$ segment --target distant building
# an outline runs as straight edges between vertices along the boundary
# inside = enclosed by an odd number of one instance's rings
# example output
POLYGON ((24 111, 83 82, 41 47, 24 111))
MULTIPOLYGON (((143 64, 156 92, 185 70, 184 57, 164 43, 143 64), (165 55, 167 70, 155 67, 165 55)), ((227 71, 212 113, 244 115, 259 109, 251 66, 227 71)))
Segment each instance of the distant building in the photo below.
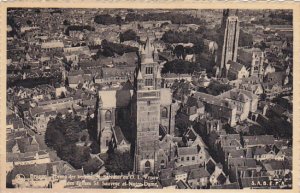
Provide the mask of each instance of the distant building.
POLYGON ((240 29, 238 17, 234 16, 231 16, 227 18, 226 27, 225 31, 223 48, 222 53, 222 58, 220 66, 220 73, 222 73, 224 67, 227 63, 230 59, 231 60, 234 62, 236 62, 237 58, 237 52, 239 37, 239 31, 240 29))

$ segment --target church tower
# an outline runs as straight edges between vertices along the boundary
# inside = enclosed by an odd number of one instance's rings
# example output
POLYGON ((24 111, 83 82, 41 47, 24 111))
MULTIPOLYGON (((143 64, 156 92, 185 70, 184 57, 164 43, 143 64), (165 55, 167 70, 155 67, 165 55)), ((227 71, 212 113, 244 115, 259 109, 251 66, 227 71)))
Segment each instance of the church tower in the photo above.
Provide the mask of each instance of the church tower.
POLYGON ((159 64, 154 61, 154 55, 155 49, 153 45, 147 37, 146 45, 140 47, 140 52, 141 62, 136 71, 134 101, 133 100, 134 117, 136 125, 136 139, 135 144, 134 167, 134 171, 138 173, 150 173, 148 172, 156 173, 157 156, 156 153, 159 147, 159 136, 160 114, 161 77, 160 72, 159 64))
POLYGON ((239 21, 237 16, 229 16, 227 19, 224 37, 224 40, 222 52, 222 57, 220 67, 220 74, 221 76, 224 71, 224 67, 229 60, 236 62, 237 58, 237 52, 239 37, 239 29, 240 31, 239 21))
POLYGON ((262 71, 264 71, 263 67, 264 59, 264 53, 261 51, 253 51, 252 55, 252 59, 250 75, 253 76, 262 77, 264 72, 262 71))

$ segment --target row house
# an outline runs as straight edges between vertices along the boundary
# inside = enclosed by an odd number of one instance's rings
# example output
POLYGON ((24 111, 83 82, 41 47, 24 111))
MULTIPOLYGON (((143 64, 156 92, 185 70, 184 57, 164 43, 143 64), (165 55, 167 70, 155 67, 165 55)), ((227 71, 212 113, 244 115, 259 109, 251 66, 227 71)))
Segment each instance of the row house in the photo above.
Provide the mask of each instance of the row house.
POLYGON ((248 91, 240 89, 234 89, 236 88, 233 89, 223 93, 220 95, 218 95, 218 98, 223 99, 227 99, 231 101, 237 108, 237 112, 239 115, 239 121, 243 121, 247 119, 250 112, 256 112, 258 104, 258 97, 254 94, 248 91))
POLYGON ((196 101, 198 100, 192 97, 188 97, 187 101, 184 105, 181 110, 184 115, 186 115, 188 120, 193 121, 200 117, 202 114, 203 116, 205 112, 204 109, 204 104, 200 101, 196 101))
POLYGON ((203 102, 205 106, 205 112, 209 114, 212 117, 217 119, 221 119, 225 121, 232 127, 236 125, 238 119, 237 118, 237 107, 229 100, 224 100, 212 95, 200 92, 195 92, 193 95, 194 98, 203 102))
POLYGON ((126 82, 129 80, 133 80, 134 73, 135 69, 135 67, 125 67, 121 68, 102 68, 102 74, 95 77, 95 83, 103 84, 104 83, 108 84, 109 83, 119 83, 126 82))

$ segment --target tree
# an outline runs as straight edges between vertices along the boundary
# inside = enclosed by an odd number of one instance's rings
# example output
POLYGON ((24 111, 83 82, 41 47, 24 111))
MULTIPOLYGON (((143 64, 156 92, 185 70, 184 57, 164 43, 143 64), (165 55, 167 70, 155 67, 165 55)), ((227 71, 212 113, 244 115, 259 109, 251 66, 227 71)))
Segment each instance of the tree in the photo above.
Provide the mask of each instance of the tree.
MULTIPOLYGON (((58 149, 63 146, 66 142, 64 137, 62 133, 54 128, 48 124, 48 127, 45 134, 45 143, 46 143, 48 147, 52 147, 54 149, 58 149)), ((50 124, 51 125, 54 123, 50 124)))
POLYGON ((49 121, 47 127, 45 135, 45 141, 48 147, 50 147, 57 151, 57 155, 63 160, 69 162, 74 168, 79 169, 84 166, 86 162, 87 162, 91 159, 90 154, 90 148, 87 146, 78 146, 75 144, 79 141, 80 133, 85 127, 85 123, 82 123, 79 118, 74 117, 70 114, 66 115, 65 119, 63 119, 61 114, 59 113, 56 118, 49 121))
POLYGON ((99 159, 95 158, 94 159, 90 159, 83 165, 84 173, 94 173, 98 172, 102 165, 102 163, 99 159))
POLYGON ((90 147, 91 148, 91 152, 92 154, 96 154, 100 153, 100 148, 99 150, 100 145, 95 141, 93 141, 90 147))
POLYGON ((31 26, 32 25, 32 21, 30 20, 28 20, 26 21, 27 25, 31 26))
POLYGON ((109 42, 108 41, 104 39, 101 43, 102 49, 98 50, 96 58, 97 58, 101 55, 107 57, 113 57, 115 53, 119 55, 123 55, 125 53, 131 52, 135 52, 139 50, 137 49, 139 48, 135 47, 128 46, 121 44, 109 42))
POLYGON ((233 88, 232 87, 232 86, 228 84, 222 84, 218 82, 211 82, 207 88, 206 90, 208 94, 215 95, 215 96, 227 91, 233 88))
POLYGON ((67 26, 71 24, 70 23, 68 20, 64 20, 63 23, 63 25, 67 26))
POLYGON ((134 32, 134 31, 130 29, 126 31, 125 32, 120 34, 120 41, 122 42, 130 40, 137 40, 138 38, 136 32, 134 32))
POLYGON ((200 65, 198 63, 188 62, 190 61, 181 60, 175 59, 177 60, 170 61, 164 64, 164 67, 162 69, 162 73, 171 73, 184 74, 188 73, 189 74, 193 73, 195 71, 199 71, 200 69, 200 65))
POLYGON ((116 21, 117 25, 121 26, 123 22, 123 21, 120 15, 117 15, 116 17, 116 21))
POLYGON ((177 45, 174 49, 173 53, 177 56, 178 59, 184 59, 185 57, 185 48, 181 45, 177 45))
POLYGON ((247 33, 242 30, 240 30, 239 41, 239 43, 238 43, 240 47, 252 47, 253 45, 253 37, 252 35, 247 33))
POLYGON ((120 20, 119 19, 121 18, 110 16, 112 15, 106 14, 103 14, 95 16, 94 20, 95 22, 96 23, 104 25, 106 25, 119 24, 120 20))
POLYGON ((122 173, 128 173, 128 172, 133 170, 133 161, 131 156, 129 152, 121 153, 123 152, 115 151, 117 152, 110 153, 107 158, 105 166, 106 166, 106 170, 111 173, 115 173, 115 174, 119 175, 122 173))
POLYGON ((181 114, 177 114, 175 120, 175 127, 178 128, 179 136, 182 136, 186 131, 189 126, 191 126, 191 123, 183 114, 179 113, 181 114))

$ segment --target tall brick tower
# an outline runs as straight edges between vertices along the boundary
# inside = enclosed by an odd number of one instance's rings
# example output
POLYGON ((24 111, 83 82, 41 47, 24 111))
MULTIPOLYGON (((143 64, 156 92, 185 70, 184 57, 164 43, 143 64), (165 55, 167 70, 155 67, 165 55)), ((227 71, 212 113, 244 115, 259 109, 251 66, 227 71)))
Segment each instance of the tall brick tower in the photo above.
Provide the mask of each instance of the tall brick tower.
POLYGON ((238 17, 236 16, 229 16, 227 19, 224 37, 224 40, 222 52, 222 57, 220 67, 220 76, 224 70, 224 67, 229 60, 236 62, 237 58, 237 52, 239 37, 239 33, 240 29, 238 17))
POLYGON ((135 91, 133 101, 133 116, 135 120, 136 126, 136 139, 135 143, 134 164, 134 171, 138 173, 147 173, 151 172, 156 173, 157 156, 156 153, 159 147, 159 134, 160 114, 161 76, 159 67, 158 63, 154 61, 154 54, 155 48, 147 37, 146 45, 141 47, 140 48, 140 52, 141 62, 136 71, 137 72, 135 80, 136 82, 135 87, 135 91))

